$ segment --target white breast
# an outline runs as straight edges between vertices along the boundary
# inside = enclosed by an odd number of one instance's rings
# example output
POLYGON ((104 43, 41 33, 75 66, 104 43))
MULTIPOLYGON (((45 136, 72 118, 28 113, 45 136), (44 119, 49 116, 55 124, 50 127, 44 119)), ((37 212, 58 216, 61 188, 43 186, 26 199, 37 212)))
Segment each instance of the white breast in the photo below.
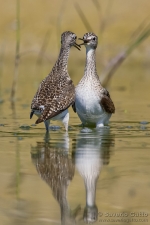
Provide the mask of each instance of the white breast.
POLYGON ((77 86, 76 89, 76 101, 75 99, 76 110, 78 114, 78 115, 83 123, 87 121, 87 120, 92 123, 96 123, 99 119, 104 113, 104 112, 101 106, 100 105, 100 98, 97 92, 89 85, 85 85, 83 86, 77 86))

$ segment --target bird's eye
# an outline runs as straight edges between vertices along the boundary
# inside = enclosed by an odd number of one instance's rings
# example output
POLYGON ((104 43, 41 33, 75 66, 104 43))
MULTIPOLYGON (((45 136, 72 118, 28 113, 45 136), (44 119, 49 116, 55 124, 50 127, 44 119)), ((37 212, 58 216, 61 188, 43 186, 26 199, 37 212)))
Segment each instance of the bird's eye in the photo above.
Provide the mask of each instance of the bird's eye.
POLYGON ((75 35, 74 39, 76 40, 77 38, 75 35))
POLYGON ((94 37, 91 39, 95 41, 97 39, 94 37))

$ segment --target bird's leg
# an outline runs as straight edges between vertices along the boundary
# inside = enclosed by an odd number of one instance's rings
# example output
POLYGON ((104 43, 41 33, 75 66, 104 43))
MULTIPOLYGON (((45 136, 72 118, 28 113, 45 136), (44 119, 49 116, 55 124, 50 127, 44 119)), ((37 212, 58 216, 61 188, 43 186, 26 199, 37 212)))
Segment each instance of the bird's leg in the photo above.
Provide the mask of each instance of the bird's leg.
POLYGON ((68 127, 69 117, 69 113, 67 109, 67 112, 63 118, 62 119, 62 123, 64 124, 66 132, 68 131, 68 127))
POLYGON ((46 132, 50 132, 49 131, 50 120, 48 120, 44 121, 44 122, 46 130, 46 132))

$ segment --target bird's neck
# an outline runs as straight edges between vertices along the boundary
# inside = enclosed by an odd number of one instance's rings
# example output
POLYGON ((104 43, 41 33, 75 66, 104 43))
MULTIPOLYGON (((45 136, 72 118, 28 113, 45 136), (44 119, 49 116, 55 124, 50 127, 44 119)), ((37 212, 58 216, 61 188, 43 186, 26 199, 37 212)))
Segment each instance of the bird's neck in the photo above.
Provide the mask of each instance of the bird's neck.
POLYGON ((68 58, 69 58, 70 46, 67 46, 61 45, 61 47, 59 55, 57 60, 53 68, 54 71, 58 71, 61 70, 61 75, 63 72, 67 72, 68 58))
POLYGON ((89 77, 97 76, 96 63, 96 56, 95 49, 90 48, 89 49, 87 45, 86 50, 86 61, 85 65, 84 76, 89 77))

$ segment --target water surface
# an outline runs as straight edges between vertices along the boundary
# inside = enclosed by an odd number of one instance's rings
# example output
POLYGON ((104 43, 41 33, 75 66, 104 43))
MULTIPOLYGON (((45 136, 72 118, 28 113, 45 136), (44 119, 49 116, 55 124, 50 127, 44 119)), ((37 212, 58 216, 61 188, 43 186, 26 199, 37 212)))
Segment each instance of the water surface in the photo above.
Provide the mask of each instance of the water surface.
POLYGON ((29 121, 30 103, 36 89, 39 78, 34 75, 30 76, 30 82, 24 82, 26 71, 22 67, 18 90, 17 98, 14 109, 12 108, 9 100, 10 92, 10 87, 2 76, 3 86, 1 95, 4 102, 0 104, 0 177, 1 181, 0 190, 0 216, 1 224, 34 224, 38 225, 55 224, 84 224, 88 222, 95 222, 95 224, 115 224, 119 225, 130 224, 148 224, 150 209, 149 203, 150 189, 150 174, 149 170, 150 158, 149 150, 150 148, 150 135, 149 112, 150 108, 149 95, 149 85, 150 79, 146 68, 138 66, 134 70, 129 66, 124 66, 114 77, 109 88, 111 95, 116 107, 116 113, 112 117, 110 121, 109 127, 98 130, 94 129, 84 129, 79 126, 80 122, 76 114, 70 108, 70 125, 68 135, 65 132, 61 123, 52 123, 61 127, 60 129, 51 130, 49 137, 45 135, 45 129, 43 124, 36 126, 34 124, 36 117, 29 121))

